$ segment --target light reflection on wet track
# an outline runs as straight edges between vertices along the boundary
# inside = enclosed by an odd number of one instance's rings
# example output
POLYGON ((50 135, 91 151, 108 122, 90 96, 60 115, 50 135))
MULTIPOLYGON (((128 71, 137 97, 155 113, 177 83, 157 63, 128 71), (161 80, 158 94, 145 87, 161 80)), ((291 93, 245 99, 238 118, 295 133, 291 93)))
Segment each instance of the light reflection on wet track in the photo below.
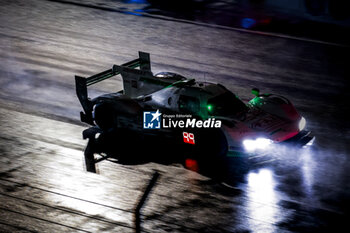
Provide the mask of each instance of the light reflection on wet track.
MULTIPOLYGON (((141 17, 39 0, 20 2, 13 1, 0 5, 0 20, 2 28, 0 39, 1 53, 0 76, 0 231, 7 232, 21 231, 44 232, 134 232, 133 210, 155 168, 161 172, 161 176, 142 212, 142 227, 147 232, 319 232, 346 231, 349 212, 349 124, 341 122, 348 118, 345 114, 348 82, 345 78, 350 72, 344 61, 349 61, 349 49, 270 37, 266 37, 188 24, 141 17), (201 79, 222 83, 244 99, 250 98, 250 88, 256 85, 265 92, 279 93, 289 97, 308 119, 308 126, 317 136, 314 147, 299 149, 279 146, 264 154, 230 158, 231 177, 234 181, 234 188, 228 189, 204 176, 187 170, 175 164, 169 166, 153 163, 125 166, 106 161, 99 164, 99 175, 83 172, 83 152, 86 142, 81 137, 81 131, 87 127, 79 122, 80 105, 75 95, 73 74, 88 75, 135 58, 138 50, 150 52, 154 71, 170 70, 201 79)), ((105 90, 121 89, 121 79, 107 81, 93 88, 91 93, 98 94, 105 90)))

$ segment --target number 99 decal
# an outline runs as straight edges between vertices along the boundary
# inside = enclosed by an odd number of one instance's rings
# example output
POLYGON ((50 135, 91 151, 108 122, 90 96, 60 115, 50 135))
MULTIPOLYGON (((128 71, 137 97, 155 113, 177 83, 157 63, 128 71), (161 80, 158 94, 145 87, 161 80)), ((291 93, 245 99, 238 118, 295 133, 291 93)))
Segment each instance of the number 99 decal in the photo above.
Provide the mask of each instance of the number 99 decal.
POLYGON ((192 133, 183 132, 183 139, 185 143, 194 144, 195 144, 194 134, 192 133))

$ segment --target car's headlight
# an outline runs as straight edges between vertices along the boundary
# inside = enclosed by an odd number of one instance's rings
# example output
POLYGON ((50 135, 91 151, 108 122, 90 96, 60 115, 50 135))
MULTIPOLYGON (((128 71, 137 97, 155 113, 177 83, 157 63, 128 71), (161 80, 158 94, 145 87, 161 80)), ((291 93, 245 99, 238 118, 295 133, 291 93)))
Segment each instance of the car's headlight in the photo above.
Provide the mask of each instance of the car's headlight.
POLYGON ((299 125, 298 126, 300 131, 301 131, 305 128, 306 124, 306 121, 304 117, 303 116, 299 122, 299 125))
POLYGON ((271 144, 272 144, 272 140, 264 138, 258 138, 254 140, 248 139, 243 141, 243 145, 245 149, 245 150, 249 151, 253 151, 261 149, 265 149, 267 147, 271 144))

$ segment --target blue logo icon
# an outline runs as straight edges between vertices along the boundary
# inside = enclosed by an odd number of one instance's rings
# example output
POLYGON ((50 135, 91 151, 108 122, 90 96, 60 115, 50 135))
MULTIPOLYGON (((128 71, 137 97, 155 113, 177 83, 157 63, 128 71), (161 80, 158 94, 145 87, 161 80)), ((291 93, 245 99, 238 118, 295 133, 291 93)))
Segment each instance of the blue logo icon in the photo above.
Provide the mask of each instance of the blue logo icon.
POLYGON ((158 109, 156 112, 143 112, 143 128, 146 129, 160 129, 161 123, 161 112, 160 114, 158 109))

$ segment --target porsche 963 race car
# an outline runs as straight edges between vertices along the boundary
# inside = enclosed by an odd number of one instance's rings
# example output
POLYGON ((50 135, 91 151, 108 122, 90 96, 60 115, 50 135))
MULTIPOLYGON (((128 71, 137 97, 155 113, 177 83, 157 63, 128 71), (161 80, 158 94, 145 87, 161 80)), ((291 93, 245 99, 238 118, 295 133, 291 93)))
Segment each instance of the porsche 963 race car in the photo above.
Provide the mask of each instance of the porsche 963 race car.
POLYGON ((87 78, 75 76, 77 96, 83 108, 81 115, 81 121, 93 126, 83 132, 84 139, 89 139, 85 154, 86 167, 88 171, 95 172, 95 163, 108 158, 116 158, 120 162, 132 162, 159 153, 163 159, 172 152, 182 160, 188 157, 196 158, 210 153, 223 156, 229 151, 250 152, 261 150, 271 144, 288 142, 300 145, 304 145, 312 140, 310 133, 304 129, 306 121, 298 112, 290 101, 283 96, 272 94, 260 94, 258 89, 254 88, 251 92, 256 96, 247 103, 242 102, 236 95, 222 85, 208 82, 202 82, 187 78, 177 73, 165 72, 153 74, 151 70, 150 57, 149 53, 139 52, 139 58, 120 65, 115 65, 110 69, 87 78), (94 84, 110 78, 117 75, 121 75, 123 82, 123 90, 113 93, 105 94, 92 99, 88 97, 87 87, 94 84), (95 158, 95 154, 99 154, 101 158, 95 158))

